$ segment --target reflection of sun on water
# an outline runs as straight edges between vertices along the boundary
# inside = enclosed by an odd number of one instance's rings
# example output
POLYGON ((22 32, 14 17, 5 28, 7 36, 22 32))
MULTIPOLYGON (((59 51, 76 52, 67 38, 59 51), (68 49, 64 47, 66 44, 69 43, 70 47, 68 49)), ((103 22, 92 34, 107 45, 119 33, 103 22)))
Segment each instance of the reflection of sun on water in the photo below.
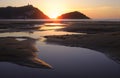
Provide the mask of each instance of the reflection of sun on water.
POLYGON ((57 23, 48 23, 44 24, 41 28, 41 30, 54 30, 64 28, 65 24, 57 23))
POLYGON ((53 30, 62 28, 64 27, 56 26, 54 27, 43 27, 42 30, 53 30))
POLYGON ((65 26, 67 24, 57 23, 46 23, 43 25, 48 26, 65 26))

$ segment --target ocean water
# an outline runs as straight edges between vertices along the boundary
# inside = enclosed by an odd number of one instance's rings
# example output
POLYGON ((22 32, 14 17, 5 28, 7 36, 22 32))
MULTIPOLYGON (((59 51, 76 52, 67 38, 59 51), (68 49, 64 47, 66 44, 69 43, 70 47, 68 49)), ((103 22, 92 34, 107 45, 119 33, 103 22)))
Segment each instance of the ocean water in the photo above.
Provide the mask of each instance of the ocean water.
MULTIPOLYGON (((13 37, 20 42, 25 44, 21 44, 20 46, 22 46, 30 44, 30 46, 33 46, 38 49, 38 52, 33 53, 36 54, 36 57, 44 61, 49 64, 53 67, 52 69, 34 68, 28 65, 19 64, 25 59, 21 60, 17 60, 21 62, 17 63, 16 60, 14 62, 12 57, 7 57, 10 55, 17 55, 17 52, 19 52, 19 50, 16 50, 16 52, 13 52, 10 48, 9 52, 10 54, 7 53, 6 50, 0 50, 4 52, 4 55, 1 54, 0 57, 4 56, 7 58, 0 58, 0 78, 120 78, 120 64, 114 60, 109 57, 109 54, 107 54, 97 51, 85 48, 79 47, 71 47, 57 44, 53 44, 47 43, 46 44, 44 36, 53 35, 57 35, 76 34, 85 34, 83 33, 76 33, 61 31, 57 31, 55 30, 64 27, 64 23, 46 23, 42 24, 36 24, 41 27, 39 28, 41 29, 33 30, 23 30, 13 29, 8 31, 0 32, 0 37, 8 38, 13 37), (27 42, 28 43, 22 42, 24 41, 24 37, 27 42), (28 39, 30 38, 36 39, 34 40, 28 39)), ((28 55, 25 55, 25 57, 23 53, 23 58, 24 58, 30 54, 28 50, 28 55)), ((15 40, 12 41, 14 42, 9 42, 19 45, 13 41, 15 41, 15 40)), ((6 48, 9 48, 9 46, 6 46, 6 48)), ((22 56, 22 54, 20 53, 18 54, 22 56)), ((13 58, 16 59, 18 58, 13 58)))

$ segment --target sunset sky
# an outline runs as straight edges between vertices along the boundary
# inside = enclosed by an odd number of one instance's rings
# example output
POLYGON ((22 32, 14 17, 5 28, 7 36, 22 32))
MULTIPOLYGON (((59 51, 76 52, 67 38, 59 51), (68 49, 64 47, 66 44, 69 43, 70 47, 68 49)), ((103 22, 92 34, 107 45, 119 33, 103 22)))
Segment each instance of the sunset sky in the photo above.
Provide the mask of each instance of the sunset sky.
POLYGON ((120 0, 0 0, 0 7, 11 6, 17 6, 15 7, 20 6, 27 5, 28 3, 33 5, 34 6, 38 8, 42 11, 47 15, 50 17, 55 17, 64 13, 74 11, 79 11, 92 18, 99 18, 99 19, 103 18, 104 20, 104 18, 108 19, 106 18, 115 19, 120 19, 120 0))

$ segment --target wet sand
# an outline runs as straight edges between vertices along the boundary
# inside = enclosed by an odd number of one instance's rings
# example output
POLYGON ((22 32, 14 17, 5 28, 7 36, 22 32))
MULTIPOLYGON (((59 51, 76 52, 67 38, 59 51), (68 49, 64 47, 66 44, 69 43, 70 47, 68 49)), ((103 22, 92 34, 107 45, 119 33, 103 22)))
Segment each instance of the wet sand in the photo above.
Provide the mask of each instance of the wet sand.
POLYGON ((105 54, 109 54, 113 59, 116 59, 120 61, 120 22, 108 22, 102 21, 104 22, 86 22, 74 23, 70 23, 69 25, 62 29, 59 30, 64 31, 72 32, 83 33, 87 33, 82 35, 80 34, 65 35, 61 35, 57 36, 59 35, 55 36, 57 35, 49 36, 45 36, 46 40, 47 43, 58 44, 66 46, 77 47, 81 47, 90 49, 105 53, 105 54))
POLYGON ((0 62, 8 62, 17 64, 23 66, 34 68, 41 68, 48 69, 52 68, 50 65, 38 58, 36 52, 38 52, 37 48, 35 46, 36 39, 31 38, 27 37, 0 37, 0 62))
MULTIPOLYGON (((86 36, 85 34, 83 35, 79 34, 75 35, 76 34, 70 35, 62 35, 44 36, 47 38, 46 41, 46 42, 55 44, 59 44, 67 46, 78 47, 82 47, 91 49, 96 50, 101 52, 112 53, 114 54, 111 54, 119 57, 120 57, 120 22, 118 21, 88 21, 72 22, 68 21, 70 22, 61 21, 65 24, 66 24, 68 25, 64 26, 65 27, 58 30, 61 31, 75 32, 80 33, 86 33, 86 36)), ((7 31, 12 31, 14 31, 10 29, 8 28, 12 27, 8 25, 13 25, 13 28, 14 26, 16 30, 14 30, 15 31, 19 30, 19 27, 23 27, 25 28, 24 31, 29 31, 30 29, 34 29, 34 24, 32 25, 33 24, 27 25, 29 24, 23 24, 23 26, 21 22, 21 24, 17 23, 13 24, 13 21, 12 24, 0 24, 0 27, 4 27, 3 28, 6 27, 5 29, 8 29, 7 31), (18 30, 17 28, 18 26, 18 30)), ((2 30, 0 32, 7 32, 5 31, 7 30, 2 30)), ((35 30, 37 30, 36 27, 35 30)))
POLYGON ((82 35, 76 34, 78 35, 73 34, 75 35, 66 35, 54 36, 56 35, 52 36, 46 36, 44 37, 48 39, 45 41, 50 42, 55 42, 66 45, 80 47, 84 47, 97 48, 101 48, 116 49, 120 49, 119 46, 120 48, 120 32, 110 32, 112 33, 97 34, 82 35))
POLYGON ((67 46, 76 47, 81 47, 90 49, 105 53, 106 54, 113 59, 116 60, 120 61, 120 32, 110 32, 112 33, 97 34, 81 35, 66 35, 54 36, 56 35, 52 36, 45 36, 46 39, 47 37, 46 41, 47 43, 56 44, 67 46))
POLYGON ((113 32, 120 31, 120 22, 118 21, 83 21, 79 22, 74 22, 76 23, 72 22, 68 24, 69 25, 64 28, 59 30, 61 30, 61 31, 76 32, 81 33, 94 34, 98 33, 113 32))

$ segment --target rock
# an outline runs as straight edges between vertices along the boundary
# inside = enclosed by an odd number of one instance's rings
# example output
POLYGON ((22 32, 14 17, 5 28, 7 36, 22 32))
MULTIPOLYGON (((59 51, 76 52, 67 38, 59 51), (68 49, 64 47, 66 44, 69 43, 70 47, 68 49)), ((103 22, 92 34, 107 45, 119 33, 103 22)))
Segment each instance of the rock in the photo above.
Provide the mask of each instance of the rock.
POLYGON ((59 16, 58 15, 58 19, 91 19, 89 17, 85 15, 80 12, 76 11, 72 12, 71 12, 63 14, 59 16))
POLYGON ((12 6, 5 7, 1 7, 0 10, 0 19, 49 19, 49 17, 47 16, 41 11, 37 8, 31 5, 26 5, 28 6, 16 7, 10 7, 12 6))

